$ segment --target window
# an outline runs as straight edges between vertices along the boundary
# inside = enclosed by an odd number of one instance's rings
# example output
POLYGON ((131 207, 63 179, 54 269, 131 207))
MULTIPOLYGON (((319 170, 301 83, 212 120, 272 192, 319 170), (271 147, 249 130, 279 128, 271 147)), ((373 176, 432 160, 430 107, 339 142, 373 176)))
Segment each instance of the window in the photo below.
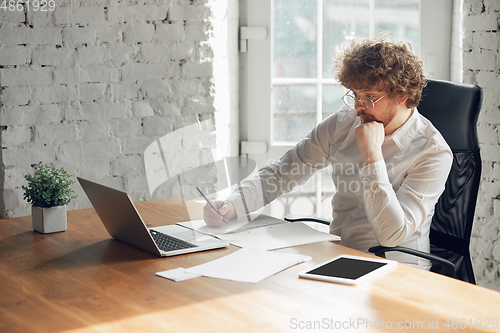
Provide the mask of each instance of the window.
POLYGON ((316 0, 312 1, 296 0, 274 0, 272 7, 272 82, 271 111, 272 127, 271 138, 273 144, 297 143, 320 121, 343 105, 340 99, 344 92, 334 78, 332 71, 334 63, 331 56, 355 38, 373 37, 384 31, 394 32, 393 39, 408 41, 414 51, 418 53, 419 11, 419 0, 316 0))

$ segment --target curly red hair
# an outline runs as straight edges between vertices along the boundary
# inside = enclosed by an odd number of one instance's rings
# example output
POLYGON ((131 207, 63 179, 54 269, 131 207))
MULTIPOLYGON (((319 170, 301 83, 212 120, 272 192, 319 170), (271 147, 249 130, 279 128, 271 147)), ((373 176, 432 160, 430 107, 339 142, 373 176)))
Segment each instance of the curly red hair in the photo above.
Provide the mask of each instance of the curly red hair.
POLYGON ((342 53, 337 59, 337 63, 335 67, 337 78, 343 86, 349 89, 362 89, 375 86, 377 90, 386 91, 389 98, 399 98, 408 97, 406 101, 406 105, 409 109, 418 105, 421 97, 422 91, 426 83, 422 69, 422 62, 418 60, 417 56, 411 52, 411 47, 405 42, 395 43, 378 39, 365 39, 357 42, 352 42, 351 46, 342 53))

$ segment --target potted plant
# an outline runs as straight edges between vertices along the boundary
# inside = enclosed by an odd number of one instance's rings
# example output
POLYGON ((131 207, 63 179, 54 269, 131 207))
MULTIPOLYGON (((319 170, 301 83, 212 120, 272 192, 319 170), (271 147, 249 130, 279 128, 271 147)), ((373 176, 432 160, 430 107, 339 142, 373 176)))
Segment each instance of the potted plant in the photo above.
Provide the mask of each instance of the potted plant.
POLYGON ((22 186, 24 193, 23 197, 27 202, 32 204, 32 219, 33 229, 41 233, 49 233, 63 231, 67 230, 67 221, 66 206, 72 199, 77 197, 74 193, 70 186, 75 183, 63 168, 56 169, 53 163, 43 165, 40 161, 35 167, 34 177, 30 174, 23 176, 28 182, 28 186, 22 186))

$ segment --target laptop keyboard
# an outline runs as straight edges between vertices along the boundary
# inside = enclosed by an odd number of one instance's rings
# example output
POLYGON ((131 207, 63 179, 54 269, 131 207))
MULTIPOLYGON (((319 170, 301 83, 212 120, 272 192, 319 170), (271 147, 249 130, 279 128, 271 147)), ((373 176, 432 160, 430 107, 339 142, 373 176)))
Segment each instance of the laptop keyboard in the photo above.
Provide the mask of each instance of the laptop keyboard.
POLYGON ((190 248, 197 247, 197 245, 190 243, 168 235, 157 231, 149 229, 150 232, 155 242, 160 249, 165 252, 190 248))

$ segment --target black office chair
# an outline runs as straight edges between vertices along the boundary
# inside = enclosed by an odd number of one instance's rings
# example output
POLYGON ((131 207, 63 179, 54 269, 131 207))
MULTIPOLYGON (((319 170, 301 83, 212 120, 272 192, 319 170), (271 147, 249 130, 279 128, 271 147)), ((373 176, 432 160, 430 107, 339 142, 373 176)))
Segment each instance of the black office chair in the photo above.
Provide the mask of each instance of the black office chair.
MULTIPOLYGON (((403 247, 387 247, 377 246, 369 249, 371 253, 384 257, 386 252, 397 251, 412 254, 432 261, 432 271, 475 284, 475 280, 469 250, 470 239, 481 173, 481 162, 479 145, 477 135, 477 121, 482 102, 482 89, 476 85, 437 80, 428 80, 427 85, 424 89, 418 109, 421 114, 432 122, 435 127, 440 131, 452 150, 453 154, 453 164, 447 181, 445 190, 436 205, 430 232, 431 254, 403 247)), ((328 220, 309 217, 286 217, 285 220, 292 221, 304 220, 329 224, 328 220)))

